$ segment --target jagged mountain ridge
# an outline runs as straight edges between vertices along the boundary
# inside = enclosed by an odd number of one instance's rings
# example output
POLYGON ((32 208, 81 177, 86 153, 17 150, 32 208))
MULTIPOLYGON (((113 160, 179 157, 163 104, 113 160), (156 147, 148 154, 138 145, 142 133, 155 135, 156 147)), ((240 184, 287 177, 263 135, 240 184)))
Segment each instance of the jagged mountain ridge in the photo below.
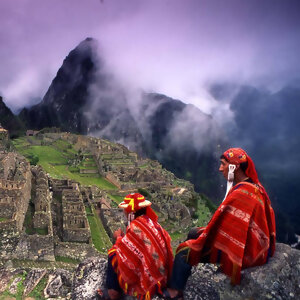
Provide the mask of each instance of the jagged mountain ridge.
POLYGON ((220 191, 216 187, 215 171, 210 167, 216 161, 214 155, 217 150, 217 145, 223 142, 219 135, 214 134, 216 125, 211 117, 203 113, 197 108, 166 96, 154 93, 143 93, 133 96, 139 99, 133 99, 118 84, 105 68, 104 63, 97 53, 95 40, 89 38, 82 42, 67 56, 44 97, 42 102, 30 108, 21 110, 20 117, 29 128, 36 129, 52 126, 60 127, 64 131, 69 131, 84 134, 89 134, 121 143, 140 154, 160 161, 165 167, 173 172, 178 176, 193 182, 197 190, 203 192, 217 199, 220 195, 220 191), (209 135, 209 139, 203 140, 209 135))
POLYGON ((11 138, 12 137, 13 137, 21 132, 25 130, 24 124, 22 122, 18 117, 14 115, 11 111, 6 105, 3 101, 2 97, 0 95, 0 124, 5 128, 9 130, 11 138))

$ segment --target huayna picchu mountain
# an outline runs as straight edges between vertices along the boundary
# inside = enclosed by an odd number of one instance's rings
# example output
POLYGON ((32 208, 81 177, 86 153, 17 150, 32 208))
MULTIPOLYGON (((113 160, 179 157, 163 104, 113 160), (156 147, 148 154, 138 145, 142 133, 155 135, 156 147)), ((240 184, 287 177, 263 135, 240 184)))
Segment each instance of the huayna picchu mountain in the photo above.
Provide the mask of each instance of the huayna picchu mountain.
POLYGON ((37 129, 54 126, 66 131, 106 138, 112 141, 122 143, 138 153, 160 161, 165 167, 181 177, 191 181, 195 184, 196 189, 216 198, 220 197, 220 192, 216 188, 215 170, 210 167, 216 162, 215 155, 218 150, 218 145, 224 143, 213 119, 192 105, 188 105, 163 95, 154 93, 138 93, 130 96, 108 71, 103 60, 99 55, 97 42, 91 38, 87 38, 69 53, 51 84, 41 103, 21 111, 20 116, 29 129, 37 129))

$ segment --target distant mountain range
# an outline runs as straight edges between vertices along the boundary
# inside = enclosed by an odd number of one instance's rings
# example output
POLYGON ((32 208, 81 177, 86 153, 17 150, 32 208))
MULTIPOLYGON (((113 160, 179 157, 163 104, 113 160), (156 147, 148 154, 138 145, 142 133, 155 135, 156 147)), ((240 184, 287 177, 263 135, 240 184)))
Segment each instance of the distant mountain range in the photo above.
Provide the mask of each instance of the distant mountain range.
POLYGON ((43 99, 39 104, 22 110, 18 116, 14 116, 0 98, 0 123, 15 134, 25 129, 39 129, 52 126, 59 127, 64 131, 97 136, 121 143, 140 154, 160 161, 164 167, 175 173, 179 177, 186 179, 194 183, 196 191, 204 193, 217 202, 222 198, 224 179, 217 175, 219 156, 229 146, 240 146, 247 150, 255 162, 262 182, 269 192, 276 211, 278 241, 294 243, 294 233, 300 234, 300 201, 298 200, 300 192, 300 176, 298 172, 300 165, 300 139, 299 134, 300 90, 299 86, 289 86, 275 93, 248 86, 233 86, 226 84, 212 84, 210 91, 213 97, 223 105, 229 105, 233 117, 220 127, 213 117, 204 113, 196 107, 157 93, 130 92, 115 79, 110 71, 106 69, 104 61, 97 50, 98 44, 94 39, 88 38, 71 51, 62 64, 43 99))

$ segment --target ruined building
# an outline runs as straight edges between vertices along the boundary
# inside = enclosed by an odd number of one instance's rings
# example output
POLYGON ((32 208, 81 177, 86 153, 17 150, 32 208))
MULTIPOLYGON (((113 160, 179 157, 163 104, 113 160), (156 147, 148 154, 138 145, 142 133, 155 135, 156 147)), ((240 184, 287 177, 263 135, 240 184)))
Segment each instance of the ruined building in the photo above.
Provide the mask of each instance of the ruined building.
POLYGON ((32 167, 32 172, 34 175, 34 188, 35 194, 33 198, 34 208, 33 224, 34 228, 38 228, 47 230, 48 234, 52 234, 53 228, 52 230, 52 225, 51 206, 52 196, 49 190, 48 177, 43 168, 39 166, 37 167, 32 167))
POLYGON ((19 232, 22 230, 24 220, 31 194, 31 174, 30 165, 26 160, 26 159, 18 154, 10 152, 5 154, 0 152, 0 230, 9 230, 19 232))
POLYGON ((62 203, 63 225, 63 242, 84 242, 88 243, 91 237, 90 232, 89 224, 88 223, 81 193, 78 188, 74 189, 64 189, 62 192, 62 203))

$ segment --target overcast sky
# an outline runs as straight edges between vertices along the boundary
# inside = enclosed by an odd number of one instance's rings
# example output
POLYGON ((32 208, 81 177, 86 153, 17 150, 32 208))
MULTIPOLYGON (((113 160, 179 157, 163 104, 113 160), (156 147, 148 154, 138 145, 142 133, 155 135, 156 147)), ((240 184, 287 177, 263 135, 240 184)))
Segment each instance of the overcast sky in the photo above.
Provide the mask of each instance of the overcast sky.
POLYGON ((207 87, 215 81, 253 84, 275 90, 292 81, 299 78, 300 60, 300 1, 296 0, 0 0, 0 93, 9 107, 16 111, 24 106, 32 104, 43 97, 56 73, 69 52, 87 37, 95 37, 99 42, 99 50, 108 67, 125 85, 150 91, 160 92, 188 103, 193 103, 208 113, 216 103, 207 92, 207 87))

